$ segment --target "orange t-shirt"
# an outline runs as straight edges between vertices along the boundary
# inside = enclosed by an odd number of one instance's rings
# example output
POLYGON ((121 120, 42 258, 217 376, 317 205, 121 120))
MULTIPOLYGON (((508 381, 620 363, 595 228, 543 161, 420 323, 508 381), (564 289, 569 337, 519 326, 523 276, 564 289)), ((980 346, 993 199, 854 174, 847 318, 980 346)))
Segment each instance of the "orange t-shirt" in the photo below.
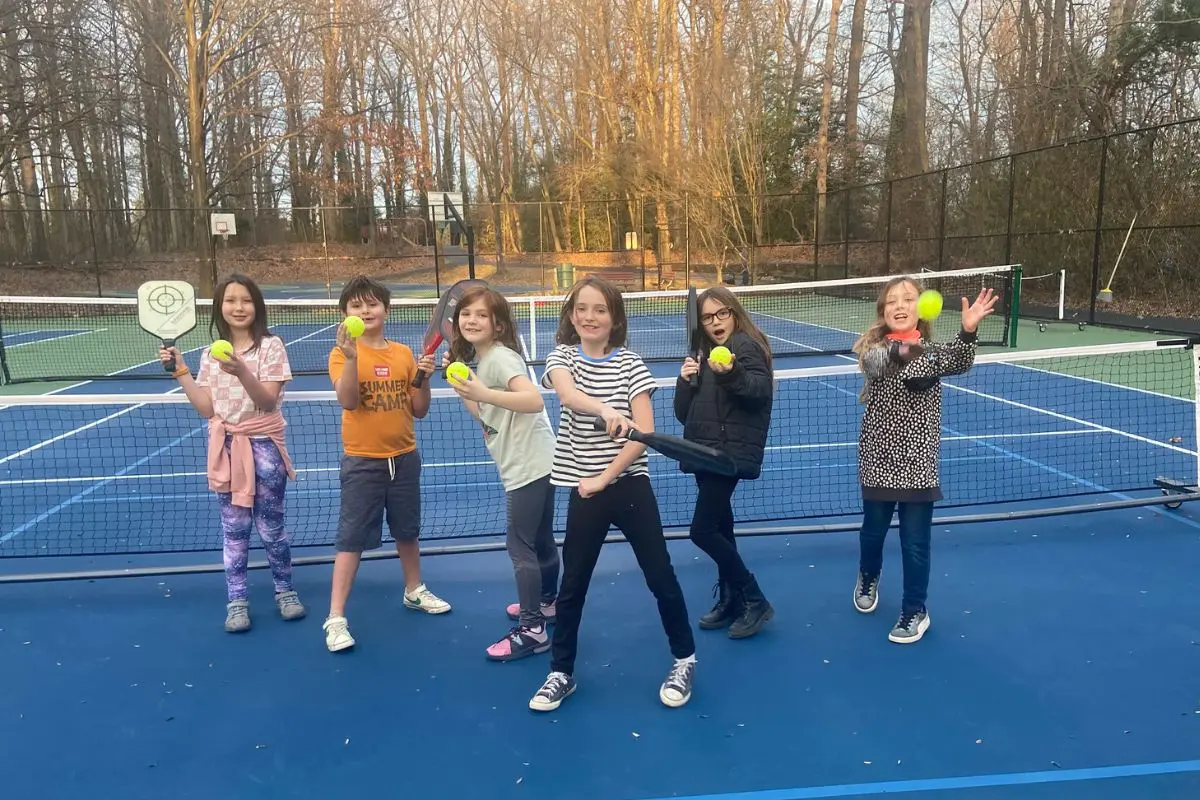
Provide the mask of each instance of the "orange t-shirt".
MULTIPOLYGON (((410 385, 416 374, 416 364, 412 351, 405 345, 389 341, 384 349, 375 349, 359 343, 357 361, 360 400, 358 407, 352 411, 343 409, 342 420, 342 435, 345 455, 378 458, 388 458, 413 451, 416 447, 410 385)), ((330 378, 336 383, 343 373, 346 359, 340 348, 335 346, 330 353, 328 365, 330 378)))

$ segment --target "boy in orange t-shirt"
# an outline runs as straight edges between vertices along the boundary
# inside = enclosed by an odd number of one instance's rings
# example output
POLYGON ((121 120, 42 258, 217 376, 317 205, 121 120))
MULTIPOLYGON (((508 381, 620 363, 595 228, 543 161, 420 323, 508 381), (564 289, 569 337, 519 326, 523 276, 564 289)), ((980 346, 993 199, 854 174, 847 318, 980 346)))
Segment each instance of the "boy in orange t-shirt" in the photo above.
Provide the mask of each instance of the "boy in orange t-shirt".
POLYGON ((384 512, 405 576, 404 606, 433 615, 450 611, 450 605, 432 593, 421 580, 419 545, 421 459, 415 443, 414 419, 426 417, 431 399, 428 377, 435 370, 433 356, 424 356, 417 362, 408 346, 387 340, 383 331, 390 304, 390 290, 371 279, 361 275, 347 283, 339 301, 343 315, 356 315, 364 321, 364 333, 357 339, 348 336, 343 322, 337 329, 337 343, 329 355, 329 374, 341 407, 344 454, 340 470, 341 498, 329 614, 323 625, 328 649, 333 653, 355 646, 345 615, 345 608, 363 553, 381 546, 384 512), (419 368, 427 377, 419 389, 411 387, 419 368))

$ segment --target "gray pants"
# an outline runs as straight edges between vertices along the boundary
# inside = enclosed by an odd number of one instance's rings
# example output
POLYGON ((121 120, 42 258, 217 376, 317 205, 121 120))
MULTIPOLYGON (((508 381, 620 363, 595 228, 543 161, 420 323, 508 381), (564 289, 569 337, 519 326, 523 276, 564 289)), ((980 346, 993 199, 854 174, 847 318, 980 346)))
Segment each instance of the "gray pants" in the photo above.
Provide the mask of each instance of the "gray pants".
POLYGON ((381 547, 385 516, 391 534, 396 541, 417 541, 420 531, 420 492, 421 458, 417 450, 389 458, 343 457, 340 472, 341 483, 339 524, 335 544, 335 551, 360 553, 381 547))
POLYGON ((507 550, 514 568, 520 610, 519 625, 535 627, 545 624, 539 604, 552 602, 557 594, 560 565, 558 549, 553 536, 554 490, 548 475, 507 493, 507 550))

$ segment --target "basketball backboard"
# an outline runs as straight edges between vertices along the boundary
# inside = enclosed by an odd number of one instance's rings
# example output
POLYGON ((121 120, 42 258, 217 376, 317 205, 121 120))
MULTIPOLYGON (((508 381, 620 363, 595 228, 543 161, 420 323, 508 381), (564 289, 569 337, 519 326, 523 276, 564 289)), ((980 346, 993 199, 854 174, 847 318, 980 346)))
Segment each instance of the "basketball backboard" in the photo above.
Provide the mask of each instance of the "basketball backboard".
POLYGON ((431 191, 427 194, 430 211, 430 219, 435 223, 445 223, 453 220, 446 215, 445 202, 447 198, 461 216, 463 212, 463 194, 459 192, 437 192, 431 191))
POLYGON ((236 218, 235 214, 227 213, 212 213, 210 217, 211 234, 215 236, 219 235, 226 237, 237 234, 236 225, 236 218))

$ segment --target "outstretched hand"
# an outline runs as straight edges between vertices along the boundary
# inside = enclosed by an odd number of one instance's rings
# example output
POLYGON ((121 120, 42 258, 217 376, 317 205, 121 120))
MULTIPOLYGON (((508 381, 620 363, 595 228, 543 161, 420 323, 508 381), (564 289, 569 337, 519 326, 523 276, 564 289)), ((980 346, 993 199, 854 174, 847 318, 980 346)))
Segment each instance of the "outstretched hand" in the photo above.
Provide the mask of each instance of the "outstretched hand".
POLYGON ((984 288, 979 294, 974 302, 969 305, 966 297, 962 297, 962 304, 961 321, 963 330, 972 333, 976 331, 981 321, 993 312, 999 297, 992 288, 984 288))

